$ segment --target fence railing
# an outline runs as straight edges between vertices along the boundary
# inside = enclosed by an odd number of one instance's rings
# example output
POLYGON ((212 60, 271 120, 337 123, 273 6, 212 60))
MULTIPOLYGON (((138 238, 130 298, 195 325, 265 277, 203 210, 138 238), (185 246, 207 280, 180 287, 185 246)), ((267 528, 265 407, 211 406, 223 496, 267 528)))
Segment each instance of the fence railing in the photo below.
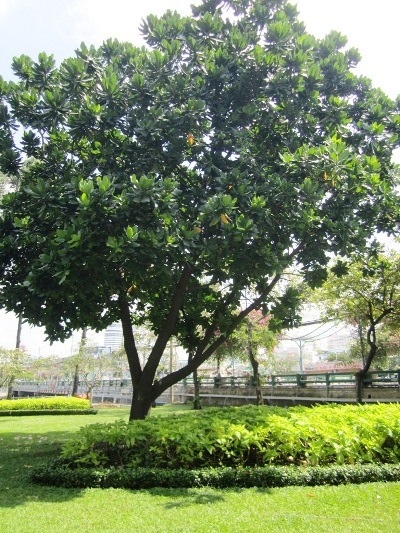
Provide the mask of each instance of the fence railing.
MULTIPOLYGON (((328 386, 354 384, 356 383, 356 373, 348 372, 331 373, 295 374, 276 374, 272 375, 267 378, 261 376, 260 381, 260 386, 293 386, 297 387, 318 386, 328 386)), ((253 376, 232 377, 234 376, 224 377, 202 376, 198 378, 200 387, 254 387, 256 384, 253 376)), ((363 386, 400 386, 400 369, 391 371, 369 371, 363 381, 363 386)), ((182 380, 182 385, 193 385, 194 381, 192 377, 182 380)))
MULTIPOLYGON (((354 372, 330 372, 326 373, 301 374, 299 373, 283 374, 276 374, 266 377, 260 377, 260 385, 265 386, 280 387, 284 386, 291 387, 298 387, 321 386, 331 387, 337 385, 348 385, 355 384, 356 377, 354 372)), ((200 387, 232 387, 236 388, 255 387, 256 384, 253 376, 200 376, 198 379, 200 387)), ((369 371, 363 381, 363 386, 400 386, 400 369, 395 370, 381 371, 369 371)), ((15 385, 16 389, 32 387, 40 390, 48 388, 69 390, 73 384, 65 381, 39 381, 18 380, 15 385)), ((98 380, 95 384, 95 388, 122 388, 131 387, 131 380, 127 379, 120 380, 116 379, 110 380, 98 380)), ((194 385, 193 377, 187 377, 179 383, 185 386, 194 385)), ((80 381, 79 386, 84 387, 85 383, 80 381)))

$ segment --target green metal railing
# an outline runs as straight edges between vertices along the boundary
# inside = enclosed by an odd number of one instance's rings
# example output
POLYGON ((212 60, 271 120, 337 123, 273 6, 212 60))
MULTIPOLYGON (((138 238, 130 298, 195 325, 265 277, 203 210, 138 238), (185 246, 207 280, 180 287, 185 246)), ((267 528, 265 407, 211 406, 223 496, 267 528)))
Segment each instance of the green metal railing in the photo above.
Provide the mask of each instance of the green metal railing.
MULTIPOLYGON (((330 372, 328 373, 304 374, 299 373, 283 374, 274 374, 268 377, 260 376, 260 386, 266 386, 279 387, 286 386, 293 387, 324 386, 328 387, 341 384, 355 384, 356 380, 356 376, 354 372, 330 372)), ((256 387, 254 376, 200 376, 198 379, 201 387, 231 387, 235 388, 256 387)), ((368 372, 363 382, 364 386, 400 386, 400 369, 387 371, 372 371, 368 372)), ((55 386, 54 382, 21 380, 17 380, 16 386, 20 385, 33 386, 40 388, 52 386, 59 388, 71 386, 71 383, 64 381, 58 381, 55 386)), ((96 382, 96 387, 108 387, 112 388, 131 387, 131 379, 113 379, 111 380, 100 380, 96 382)), ((193 378, 189 377, 179 382, 184 385, 193 385, 193 378)), ((80 387, 84 385, 84 382, 79 382, 80 387)))
MULTIPOLYGON (((324 385, 327 387, 340 384, 356 384, 356 374, 353 372, 341 372, 331 373, 299 374, 276 374, 272 375, 267 378, 261 376, 260 381, 260 386, 291 386, 302 387, 324 385)), ((201 387, 255 387, 255 381, 253 376, 246 376, 234 377, 235 376, 224 377, 200 376, 198 380, 201 387)), ((385 385, 400 386, 400 369, 389 371, 369 371, 363 381, 364 386, 385 385)), ((193 385, 193 377, 188 377, 180 382, 184 385, 193 385)))

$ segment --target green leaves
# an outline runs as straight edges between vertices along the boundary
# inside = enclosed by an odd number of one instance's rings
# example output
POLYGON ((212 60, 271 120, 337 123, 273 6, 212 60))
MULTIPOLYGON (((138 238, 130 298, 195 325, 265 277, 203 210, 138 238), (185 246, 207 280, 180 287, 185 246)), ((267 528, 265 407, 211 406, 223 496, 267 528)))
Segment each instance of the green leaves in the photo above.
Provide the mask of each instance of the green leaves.
POLYGON ((96 466, 100 460, 105 467, 119 466, 186 469, 228 466, 234 467, 277 465, 318 465, 368 463, 400 463, 400 432, 398 423, 399 405, 387 405, 343 406, 327 405, 310 408, 297 407, 286 409, 250 406, 233 409, 216 408, 190 417, 178 416, 174 418, 152 417, 148 420, 125 424, 121 422, 104 425, 97 424, 81 429, 77 438, 64 445, 62 455, 63 460, 75 465, 96 466))

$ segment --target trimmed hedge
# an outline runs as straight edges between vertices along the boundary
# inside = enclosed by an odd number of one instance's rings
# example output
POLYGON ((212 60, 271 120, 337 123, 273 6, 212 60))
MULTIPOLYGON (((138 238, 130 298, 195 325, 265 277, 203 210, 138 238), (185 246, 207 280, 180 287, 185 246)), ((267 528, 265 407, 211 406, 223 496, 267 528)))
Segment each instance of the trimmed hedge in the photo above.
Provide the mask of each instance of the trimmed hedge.
POLYGON ((30 472, 30 480, 37 484, 47 485, 68 488, 110 488, 147 489, 156 487, 169 488, 181 488, 204 487, 223 488, 238 487, 242 488, 253 487, 268 488, 290 486, 306 486, 352 484, 357 484, 369 482, 400 482, 400 465, 348 465, 317 467, 279 466, 273 466, 249 468, 235 468, 229 467, 192 470, 180 469, 175 470, 144 468, 131 469, 114 467, 106 469, 84 468, 70 469, 59 460, 55 461, 35 468, 30 472))
POLYGON ((89 400, 73 397, 57 396, 53 397, 25 398, 10 400, 0 400, 0 416, 6 413, 5 417, 10 414, 16 414, 22 411, 26 414, 30 411, 33 414, 53 414, 49 411, 58 411, 54 414, 61 414, 60 411, 81 411, 79 412, 92 410, 90 404, 89 400), (34 412, 42 412, 40 413, 33 413, 34 412))
POLYGON ((93 409, 60 409, 56 410, 45 409, 41 410, 20 410, 4 411, 0 411, 0 417, 13 416, 29 416, 52 415, 88 415, 97 414, 98 411, 93 409))

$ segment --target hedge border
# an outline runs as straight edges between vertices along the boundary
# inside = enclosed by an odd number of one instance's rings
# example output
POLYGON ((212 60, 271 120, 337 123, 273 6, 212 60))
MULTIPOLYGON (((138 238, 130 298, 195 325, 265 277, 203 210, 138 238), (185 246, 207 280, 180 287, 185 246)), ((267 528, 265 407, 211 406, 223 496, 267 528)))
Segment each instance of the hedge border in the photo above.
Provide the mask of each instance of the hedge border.
POLYGON ((227 488, 239 487, 244 488, 254 487, 269 488, 291 486, 306 486, 356 484, 371 482, 400 482, 400 465, 377 464, 338 465, 319 467, 278 466, 234 468, 229 467, 193 470, 179 469, 174 470, 145 468, 130 469, 113 467, 108 469, 69 468, 58 459, 49 463, 33 468, 30 474, 30 480, 36 484, 70 488, 111 488, 146 489, 158 487, 165 488, 196 488, 200 487, 227 488))
POLYGON ((48 415, 76 415, 97 414, 98 411, 93 409, 49 409, 27 410, 20 410, 16 409, 14 410, 4 411, 0 411, 0 417, 5 416, 25 416, 48 415))

